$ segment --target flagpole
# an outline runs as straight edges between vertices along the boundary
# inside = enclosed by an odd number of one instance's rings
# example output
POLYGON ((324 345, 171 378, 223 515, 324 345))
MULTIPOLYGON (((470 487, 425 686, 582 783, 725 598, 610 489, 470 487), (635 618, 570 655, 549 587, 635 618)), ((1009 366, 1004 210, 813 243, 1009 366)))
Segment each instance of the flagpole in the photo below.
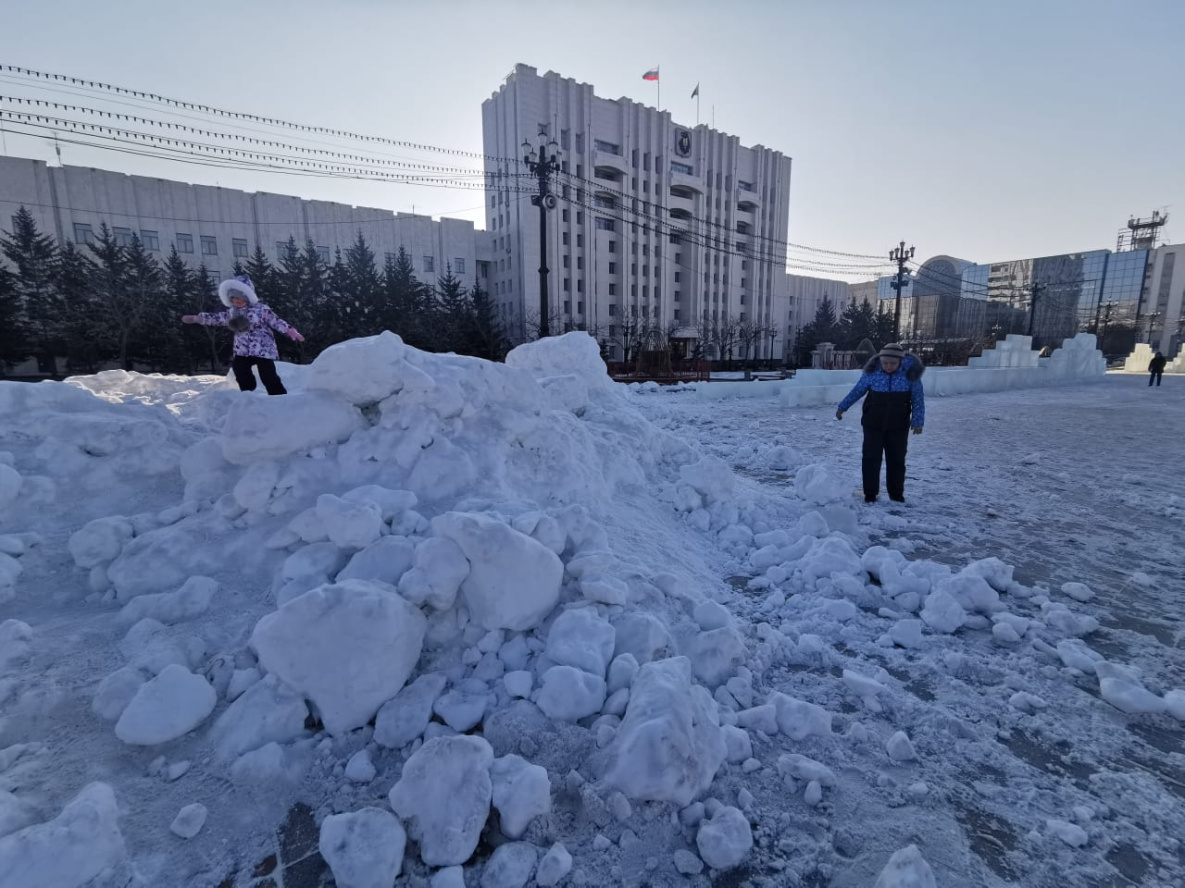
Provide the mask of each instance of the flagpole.
POLYGON ((697 101, 697 128, 700 123, 700 101, 699 88, 697 84, 697 91, 696 95, 697 101))
POLYGON ((659 77, 656 77, 657 103, 657 110, 661 113, 661 84, 660 71, 659 67, 656 67, 656 72, 659 72, 659 77))

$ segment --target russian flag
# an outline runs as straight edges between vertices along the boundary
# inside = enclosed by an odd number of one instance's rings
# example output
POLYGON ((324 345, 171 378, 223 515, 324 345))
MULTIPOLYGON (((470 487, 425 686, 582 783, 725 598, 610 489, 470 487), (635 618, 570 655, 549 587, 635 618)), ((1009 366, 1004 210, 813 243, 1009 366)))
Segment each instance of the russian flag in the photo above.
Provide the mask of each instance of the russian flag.
POLYGON ((642 75, 644 81, 659 81, 659 66, 649 70, 642 75))

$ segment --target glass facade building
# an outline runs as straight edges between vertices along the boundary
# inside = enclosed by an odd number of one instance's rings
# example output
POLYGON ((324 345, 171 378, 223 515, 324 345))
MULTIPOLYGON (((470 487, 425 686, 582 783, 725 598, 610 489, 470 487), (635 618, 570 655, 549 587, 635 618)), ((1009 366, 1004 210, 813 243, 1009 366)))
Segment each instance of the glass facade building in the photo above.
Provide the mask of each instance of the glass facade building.
MULTIPOLYGON (((935 257, 917 269, 912 286, 905 292, 913 301, 903 308, 902 337, 920 342, 927 340, 972 339, 994 341, 1010 333, 1033 334, 1035 348, 1059 346, 1063 340, 1084 331, 1099 334, 1104 352, 1117 354, 1134 343, 1149 262, 1147 249, 1113 253, 1107 249, 985 264, 966 263, 947 257, 935 257)), ((878 296, 891 299, 895 295, 888 276, 878 280, 878 296)))

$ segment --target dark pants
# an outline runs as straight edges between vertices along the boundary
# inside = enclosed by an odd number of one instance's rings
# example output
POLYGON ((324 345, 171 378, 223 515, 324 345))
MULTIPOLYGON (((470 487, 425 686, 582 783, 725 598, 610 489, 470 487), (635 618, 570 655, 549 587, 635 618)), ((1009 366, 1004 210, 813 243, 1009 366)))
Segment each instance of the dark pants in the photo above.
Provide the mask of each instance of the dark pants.
POLYGON ((252 367, 257 365, 260 379, 269 395, 283 395, 287 393, 285 388, 276 370, 275 362, 271 359, 248 356, 234 356, 232 363, 232 370, 241 391, 254 391, 257 386, 252 367))
POLYGON ((1150 373, 1149 386, 1153 386, 1153 380, 1158 387, 1161 383, 1162 371, 1151 371, 1150 373))
POLYGON ((909 429, 887 430, 865 426, 862 459, 863 490, 866 498, 874 498, 879 494, 882 453, 886 464, 886 488, 891 499, 904 499, 905 466, 909 429))

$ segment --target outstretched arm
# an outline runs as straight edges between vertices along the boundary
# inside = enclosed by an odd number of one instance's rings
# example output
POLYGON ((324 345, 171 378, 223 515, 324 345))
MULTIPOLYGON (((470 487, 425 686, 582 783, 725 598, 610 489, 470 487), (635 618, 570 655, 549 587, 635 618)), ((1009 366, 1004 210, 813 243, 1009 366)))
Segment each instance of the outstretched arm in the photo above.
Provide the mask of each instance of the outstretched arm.
POLYGON ((273 330, 279 333, 286 335, 291 339, 298 342, 304 341, 304 337, 293 327, 285 321, 281 319, 269 308, 264 308, 261 312, 261 317, 266 324, 273 330))
POLYGON ((192 324, 198 324, 204 326, 225 326, 229 318, 229 312, 224 311, 216 313, 201 313, 194 315, 183 315, 181 319, 183 323, 192 324))
POLYGON ((837 418, 841 418, 843 412, 847 410, 861 398, 868 390, 871 384, 871 378, 870 374, 863 373, 856 384, 840 403, 837 409, 837 418))

